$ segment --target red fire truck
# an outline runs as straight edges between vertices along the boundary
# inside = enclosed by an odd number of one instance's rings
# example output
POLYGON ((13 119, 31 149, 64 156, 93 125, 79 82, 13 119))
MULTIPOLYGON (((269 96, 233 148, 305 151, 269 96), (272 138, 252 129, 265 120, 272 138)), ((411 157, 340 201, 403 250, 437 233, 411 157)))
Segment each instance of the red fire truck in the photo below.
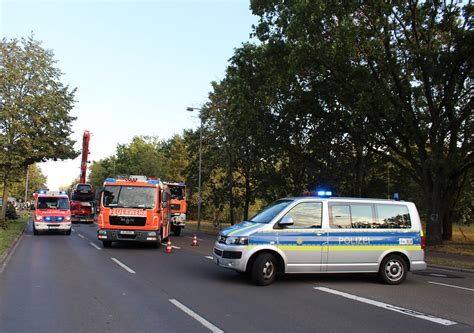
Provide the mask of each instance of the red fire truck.
POLYGON ((181 232, 181 229, 185 227, 187 206, 186 199, 186 187, 185 183, 181 182, 164 181, 164 184, 168 186, 171 194, 170 206, 171 224, 171 230, 175 236, 179 236, 181 232))
POLYGON ((86 184, 86 178, 89 150, 90 132, 86 130, 83 135, 83 142, 81 162, 79 183, 74 186, 70 191, 71 209, 71 217, 73 222, 87 222, 94 223, 94 192, 92 187, 90 184, 86 184))
POLYGON ((149 242, 158 247, 164 239, 167 239, 170 233, 169 208, 170 193, 168 188, 160 180, 152 179, 148 179, 143 176, 129 176, 131 177, 113 178, 109 178, 104 181, 104 186, 101 190, 100 201, 100 213, 98 217, 98 239, 102 241, 104 247, 110 247, 113 242, 127 242, 131 241, 142 242, 149 242))
POLYGON ((65 191, 55 191, 41 190, 34 194, 34 205, 33 228, 34 235, 38 235, 40 231, 64 231, 66 235, 71 235, 71 213, 69 203, 69 199, 65 191))

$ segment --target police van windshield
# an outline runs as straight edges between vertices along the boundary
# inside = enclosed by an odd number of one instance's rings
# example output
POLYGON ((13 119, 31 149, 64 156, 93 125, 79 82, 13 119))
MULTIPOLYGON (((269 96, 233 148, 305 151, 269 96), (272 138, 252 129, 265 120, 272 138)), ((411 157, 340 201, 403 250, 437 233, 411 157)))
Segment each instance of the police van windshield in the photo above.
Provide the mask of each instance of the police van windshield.
POLYGON ((128 186, 105 186, 104 191, 103 199, 103 203, 104 207, 129 208, 142 208, 151 209, 155 207, 156 188, 152 187, 128 186))
POLYGON ((37 209, 42 210, 51 209, 68 210, 69 208, 69 199, 64 197, 39 197, 37 201, 37 209))
POLYGON ((285 208, 293 201, 291 200, 277 200, 258 213, 249 220, 250 222, 263 223, 268 223, 285 208))

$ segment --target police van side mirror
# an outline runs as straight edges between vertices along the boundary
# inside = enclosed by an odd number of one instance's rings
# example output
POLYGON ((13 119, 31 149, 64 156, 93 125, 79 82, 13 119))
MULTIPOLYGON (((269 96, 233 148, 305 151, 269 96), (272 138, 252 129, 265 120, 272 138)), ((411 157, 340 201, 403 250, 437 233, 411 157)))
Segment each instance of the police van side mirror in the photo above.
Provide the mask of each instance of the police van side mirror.
POLYGON ((288 215, 284 217, 283 218, 278 224, 278 225, 283 227, 288 226, 290 226, 294 224, 294 221, 292 217, 288 215))

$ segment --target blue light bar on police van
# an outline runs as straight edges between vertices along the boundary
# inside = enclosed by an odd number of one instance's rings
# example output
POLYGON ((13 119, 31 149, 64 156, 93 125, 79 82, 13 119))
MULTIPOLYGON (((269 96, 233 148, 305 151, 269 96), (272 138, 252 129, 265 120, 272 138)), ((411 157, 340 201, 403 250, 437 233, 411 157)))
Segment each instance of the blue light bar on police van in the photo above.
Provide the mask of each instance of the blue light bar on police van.
POLYGON ((332 191, 320 190, 318 190, 317 193, 318 196, 321 197, 328 197, 332 196, 332 191))

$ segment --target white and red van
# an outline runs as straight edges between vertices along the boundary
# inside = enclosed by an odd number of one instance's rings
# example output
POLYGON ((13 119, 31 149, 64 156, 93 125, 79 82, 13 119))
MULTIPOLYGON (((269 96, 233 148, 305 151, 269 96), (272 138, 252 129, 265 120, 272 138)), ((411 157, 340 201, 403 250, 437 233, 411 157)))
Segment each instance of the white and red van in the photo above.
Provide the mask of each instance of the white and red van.
POLYGON ((38 235, 40 231, 64 231, 66 235, 71 235, 71 215, 69 199, 66 191, 53 191, 41 190, 34 194, 34 205, 33 228, 34 235, 38 235))

